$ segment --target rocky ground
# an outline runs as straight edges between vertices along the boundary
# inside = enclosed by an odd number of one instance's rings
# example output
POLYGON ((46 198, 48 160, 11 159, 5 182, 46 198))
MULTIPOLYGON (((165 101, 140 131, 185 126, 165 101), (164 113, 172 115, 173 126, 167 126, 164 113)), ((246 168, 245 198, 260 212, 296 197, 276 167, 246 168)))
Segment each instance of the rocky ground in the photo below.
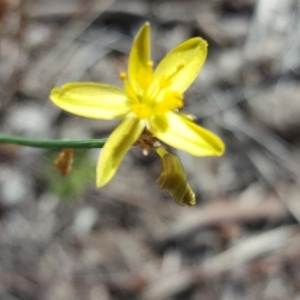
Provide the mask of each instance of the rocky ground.
POLYGON ((178 207, 166 192, 160 190, 155 183, 161 168, 161 163, 155 152, 144 157, 140 148, 133 147, 125 158, 116 176, 108 186, 99 190, 95 188, 95 166, 100 150, 76 151, 73 169, 69 176, 61 177, 53 167, 53 161, 59 152, 2 144, 0 148, 0 300, 108 300, 112 299, 171 300, 232 300, 237 299, 300 300, 300 130, 300 58, 300 3, 296 0, 189 0, 185 1, 99 0, 0 0, 0 117, 1 133, 44 139, 81 139, 107 137, 118 122, 86 119, 63 112, 48 101, 51 88, 72 81, 89 81, 102 82, 122 86, 118 73, 126 70, 128 55, 134 35, 145 21, 150 21, 152 30, 152 57, 156 63, 175 45, 193 36, 201 36, 209 42, 209 57, 200 75, 185 96, 185 110, 197 116, 197 122, 221 136, 228 149, 222 158, 195 158, 183 152, 173 150, 181 159, 197 197, 197 205, 193 207, 178 207))

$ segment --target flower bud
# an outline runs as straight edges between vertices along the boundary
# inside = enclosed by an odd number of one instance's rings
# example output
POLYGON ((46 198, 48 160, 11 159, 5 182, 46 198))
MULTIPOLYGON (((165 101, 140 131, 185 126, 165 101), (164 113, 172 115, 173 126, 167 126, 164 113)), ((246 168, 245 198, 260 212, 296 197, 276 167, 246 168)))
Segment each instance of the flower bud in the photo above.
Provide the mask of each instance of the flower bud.
POLYGON ((158 179, 157 178, 157 183, 161 189, 167 190, 171 195, 176 203, 181 206, 188 205, 195 205, 196 201, 194 193, 188 184, 186 180, 186 175, 180 160, 177 156, 169 153, 162 147, 156 149, 157 153, 161 156, 162 160, 162 171, 158 179))

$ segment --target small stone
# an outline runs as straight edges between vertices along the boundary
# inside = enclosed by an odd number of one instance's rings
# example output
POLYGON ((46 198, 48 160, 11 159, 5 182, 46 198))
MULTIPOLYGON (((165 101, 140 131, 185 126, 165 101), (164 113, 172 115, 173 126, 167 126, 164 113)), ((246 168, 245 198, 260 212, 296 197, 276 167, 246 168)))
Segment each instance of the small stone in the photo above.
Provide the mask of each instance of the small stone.
POLYGON ((40 49, 40 47, 46 47, 51 41, 52 32, 51 31, 51 27, 44 24, 38 23, 34 23, 36 24, 29 24, 26 29, 25 34, 24 40, 26 48, 29 50, 40 49))
POLYGON ((83 236, 88 234, 92 229, 97 221, 99 217, 97 211, 92 207, 87 206, 79 211, 76 216, 73 225, 73 229, 74 233, 80 236, 83 236))
POLYGON ((47 136, 50 128, 50 122, 49 118, 46 113, 42 106, 30 103, 25 104, 19 104, 9 111, 6 121, 6 123, 11 132, 14 134, 20 135, 28 137, 43 137, 47 136))
POLYGON ((30 186, 28 181, 28 177, 16 170, 12 169, 8 167, 2 166, 0 169, 0 181, 1 191, 0 189, 1 200, 5 205, 12 206, 16 205, 26 200, 31 197, 30 186))

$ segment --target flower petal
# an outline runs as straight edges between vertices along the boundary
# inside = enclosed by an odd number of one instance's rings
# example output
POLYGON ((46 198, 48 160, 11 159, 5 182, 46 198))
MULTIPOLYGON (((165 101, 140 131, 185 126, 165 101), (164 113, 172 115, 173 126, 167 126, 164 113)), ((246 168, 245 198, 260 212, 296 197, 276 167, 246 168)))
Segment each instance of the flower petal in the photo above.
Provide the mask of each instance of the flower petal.
POLYGON ((184 93, 187 89, 193 82, 197 76, 201 69, 205 61, 207 54, 207 42, 202 39, 198 37, 187 40, 180 44, 168 53, 159 64, 156 69, 154 73, 154 77, 153 86, 157 85, 165 87, 163 86, 167 84, 166 88, 176 91, 180 93, 184 93))
POLYGON ((120 88, 108 85, 88 82, 79 82, 77 83, 69 83, 64 85, 60 88, 55 88, 51 91, 50 98, 57 106, 71 113, 88 118, 103 119, 114 119, 122 117, 130 110, 127 103, 127 97, 124 91, 120 88))
POLYGON ((195 156, 208 156, 212 155, 221 156, 224 152, 225 148, 224 144, 220 138, 211 132, 199 126, 190 120, 172 112, 168 112, 167 114, 162 114, 154 116, 149 122, 149 131, 156 137, 170 146, 183 150, 195 156))
POLYGON ((138 95, 142 95, 142 91, 147 87, 148 82, 152 76, 152 67, 153 66, 149 65, 150 61, 150 25, 147 21, 142 27, 137 34, 134 40, 130 54, 129 59, 129 70, 128 68, 129 82, 134 90, 138 95))
POLYGON ((115 129, 109 137, 103 148, 100 158, 97 165, 97 187, 102 187, 109 182, 116 173, 117 169, 126 153, 129 149, 137 140, 140 136, 145 126, 136 118, 125 118, 120 125, 115 129))

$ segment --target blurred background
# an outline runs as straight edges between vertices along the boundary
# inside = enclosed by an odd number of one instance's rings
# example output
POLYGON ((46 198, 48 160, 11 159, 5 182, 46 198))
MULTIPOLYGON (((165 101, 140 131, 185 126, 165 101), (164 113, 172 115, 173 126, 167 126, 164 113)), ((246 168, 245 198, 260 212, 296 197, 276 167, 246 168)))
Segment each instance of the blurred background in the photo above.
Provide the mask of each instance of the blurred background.
POLYGON ((166 192, 159 189, 155 182, 161 171, 161 162, 155 152, 143 157, 141 148, 133 147, 126 156, 115 178, 103 189, 95 189, 95 166, 100 150, 75 151, 74 165, 70 176, 63 177, 53 168, 53 161, 59 152, 0 144, 0 300, 108 300, 112 299, 171 300, 300 299, 300 168, 300 83, 300 0, 294 0, 160 0, 0 0, 0 117, 1 133, 41 139, 81 139, 107 137, 119 122, 86 119, 63 112, 49 101, 49 92, 54 87, 72 81, 93 81, 122 86, 117 74, 127 69, 127 59, 134 36, 145 21, 150 21, 152 32, 152 57, 155 64, 174 46, 191 37, 200 36, 209 42, 208 59, 200 75, 185 95, 185 111, 195 115, 198 123, 218 134, 226 142, 227 152, 222 158, 197 158, 180 151, 172 150, 181 159, 197 198, 197 205, 193 207, 178 207, 166 192))

